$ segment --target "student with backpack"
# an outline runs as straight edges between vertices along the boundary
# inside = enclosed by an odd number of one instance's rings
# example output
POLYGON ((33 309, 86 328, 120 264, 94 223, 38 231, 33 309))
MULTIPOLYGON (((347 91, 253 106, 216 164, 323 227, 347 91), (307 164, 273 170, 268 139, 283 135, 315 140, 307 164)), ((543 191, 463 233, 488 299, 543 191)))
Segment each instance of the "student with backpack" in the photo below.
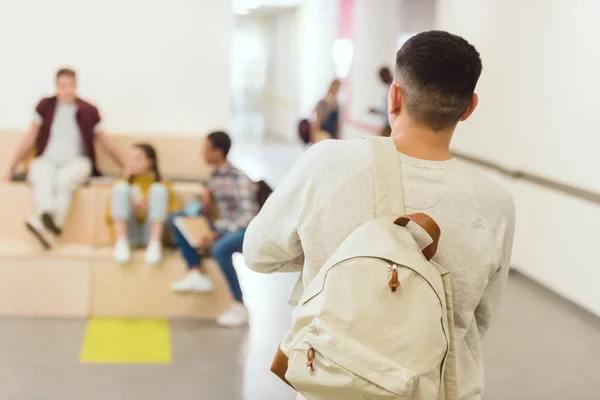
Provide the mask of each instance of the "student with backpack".
POLYGON ((507 282, 516 214, 509 192, 452 157, 449 148, 457 123, 468 119, 479 102, 474 90, 483 67, 477 49, 462 38, 440 30, 416 34, 397 52, 394 79, 389 91, 388 118, 392 129, 391 138, 321 142, 307 151, 278 187, 247 230, 243 253, 250 269, 263 273, 297 271, 302 274, 291 298, 295 308, 290 332, 284 337, 271 369, 308 400, 351 399, 475 400, 483 397, 484 380, 481 341, 491 322, 507 282))

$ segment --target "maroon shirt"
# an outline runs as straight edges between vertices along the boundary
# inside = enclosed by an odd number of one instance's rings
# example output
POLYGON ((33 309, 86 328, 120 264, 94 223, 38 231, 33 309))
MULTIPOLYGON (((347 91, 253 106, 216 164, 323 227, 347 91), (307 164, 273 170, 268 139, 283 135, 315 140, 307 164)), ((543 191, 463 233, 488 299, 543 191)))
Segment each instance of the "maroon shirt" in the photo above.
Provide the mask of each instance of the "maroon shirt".
MULTIPOLYGON (((92 175, 97 176, 101 175, 96 166, 96 159, 94 143, 94 128, 101 118, 97 108, 91 104, 81 99, 76 99, 77 108, 76 119, 83 141, 85 154, 90 160, 92 167, 92 175)), ((42 117, 43 121, 36 139, 35 147, 36 151, 36 156, 42 155, 48 144, 57 101, 56 95, 52 97, 45 98, 40 101, 36 108, 37 113, 42 117)))

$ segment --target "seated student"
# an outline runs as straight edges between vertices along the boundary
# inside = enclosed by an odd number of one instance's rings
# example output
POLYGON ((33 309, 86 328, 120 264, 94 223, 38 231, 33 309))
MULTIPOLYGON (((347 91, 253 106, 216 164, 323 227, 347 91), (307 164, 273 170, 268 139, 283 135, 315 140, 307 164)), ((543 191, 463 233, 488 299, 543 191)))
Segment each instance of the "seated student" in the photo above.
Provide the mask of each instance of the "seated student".
POLYGON ((112 186, 111 200, 107 207, 106 219, 108 224, 113 228, 116 239, 112 258, 119 263, 127 263, 130 258, 130 246, 147 246, 145 261, 149 264, 158 264, 162 258, 162 241, 164 229, 169 213, 177 209, 177 200, 168 182, 163 180, 159 171, 156 150, 150 144, 135 144, 132 150, 127 168, 128 180, 119 180, 112 186))
MULTIPOLYGON (((233 264, 232 255, 237 252, 241 252, 246 228, 258 211, 257 192, 255 184, 241 171, 232 166, 227 157, 232 144, 229 136, 223 132, 213 132, 207 138, 205 143, 204 154, 205 161, 215 168, 212 178, 207 186, 208 192, 203 198, 202 208, 205 210, 210 202, 214 201, 218 210, 218 217, 214 223, 214 230, 211 236, 202 241, 201 246, 205 249, 210 249, 212 257, 217 261, 227 280, 235 300, 230 310, 218 317, 217 322, 224 326, 236 326, 245 324, 248 320, 248 314, 242 300, 243 296, 236 272, 233 264)), ((194 247, 188 243, 178 228, 174 226, 175 239, 189 268, 189 272, 183 279, 172 284, 172 290, 179 292, 208 292, 212 290, 212 282, 203 272, 201 265, 201 259, 194 247)))
POLYGON ((100 114, 95 106, 77 97, 77 89, 76 72, 65 67, 56 73, 56 96, 42 99, 36 108, 30 130, 24 136, 17 148, 7 170, 3 176, 3 180, 10 181, 18 165, 25 159, 32 149, 35 150, 35 157, 29 166, 28 178, 33 190, 36 215, 28 218, 25 223, 30 232, 36 237, 45 248, 50 248, 54 243, 56 236, 60 235, 70 207, 73 192, 92 175, 99 175, 96 165, 95 143, 108 153, 118 165, 123 166, 120 158, 103 129, 100 114))

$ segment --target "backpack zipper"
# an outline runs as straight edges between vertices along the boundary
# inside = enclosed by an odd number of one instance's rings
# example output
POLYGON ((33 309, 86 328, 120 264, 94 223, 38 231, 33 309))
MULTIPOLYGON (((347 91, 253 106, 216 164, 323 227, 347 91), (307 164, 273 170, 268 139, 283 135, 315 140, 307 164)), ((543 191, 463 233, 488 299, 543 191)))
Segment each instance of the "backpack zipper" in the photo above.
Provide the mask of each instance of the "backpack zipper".
POLYGON ((307 362, 306 367, 311 369, 312 373, 313 372, 315 371, 314 367, 314 363, 315 351, 313 347, 312 346, 308 348, 307 355, 307 362))
POLYGON ((388 283, 389 287, 390 287, 392 292, 396 292, 397 288, 401 285, 400 284, 398 277, 398 266, 394 264, 390 264, 387 269, 392 272, 392 275, 390 280, 388 283))

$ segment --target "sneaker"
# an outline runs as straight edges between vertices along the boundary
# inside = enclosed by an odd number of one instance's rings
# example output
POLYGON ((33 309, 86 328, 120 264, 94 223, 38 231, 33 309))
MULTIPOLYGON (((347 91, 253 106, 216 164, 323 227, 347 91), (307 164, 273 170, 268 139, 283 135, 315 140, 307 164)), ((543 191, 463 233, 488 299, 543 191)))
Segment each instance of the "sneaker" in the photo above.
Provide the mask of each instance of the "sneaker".
POLYGON ((162 245, 159 241, 151 240, 148 244, 145 255, 145 263, 151 265, 155 265, 159 264, 162 260, 162 245))
POLYGON ((241 326, 247 324, 249 320, 249 316, 247 308, 241 303, 237 301, 234 301, 230 309, 224 313, 217 317, 217 324, 226 327, 236 327, 241 326))
POLYGON ((55 221, 53 217, 50 213, 44 212, 41 216, 41 220, 47 230, 56 236, 57 236, 61 235, 62 231, 62 229, 56 225, 55 221))
POLYGON ((116 243, 113 250, 113 260, 119 264, 123 264, 127 263, 130 259, 131 253, 129 244, 126 239, 119 239, 116 243))
POLYGON ((27 228, 36 238, 44 248, 44 249, 48 250, 54 245, 55 239, 50 232, 48 232, 41 220, 37 217, 31 216, 26 219, 25 224, 27 228))
POLYGON ((172 283, 171 285, 171 289, 176 292, 191 292, 204 293, 211 292, 213 288, 212 281, 206 275, 202 274, 196 269, 192 269, 183 279, 172 283))

